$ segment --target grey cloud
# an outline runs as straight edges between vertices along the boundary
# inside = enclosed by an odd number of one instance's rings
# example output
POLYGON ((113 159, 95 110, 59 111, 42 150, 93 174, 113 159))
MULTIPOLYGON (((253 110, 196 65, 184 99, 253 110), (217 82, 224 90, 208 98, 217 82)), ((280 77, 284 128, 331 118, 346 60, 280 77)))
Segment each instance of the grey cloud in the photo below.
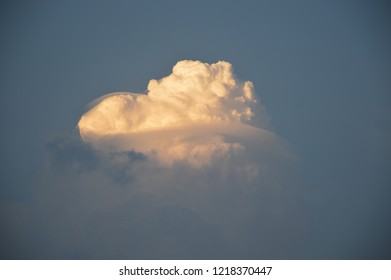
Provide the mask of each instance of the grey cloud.
POLYGON ((49 259, 234 259, 289 257, 305 239, 310 229, 310 219, 307 208, 298 191, 299 185, 293 174, 294 163, 272 152, 264 159, 258 155, 220 160, 199 169, 180 161, 167 168, 140 153, 132 152, 102 154, 79 140, 77 135, 71 133, 47 143, 47 159, 33 186, 33 199, 27 203, 7 206, 8 243, 2 257, 6 258, 49 259), (262 167, 260 176, 248 181, 248 170, 241 168, 247 160, 262 167))

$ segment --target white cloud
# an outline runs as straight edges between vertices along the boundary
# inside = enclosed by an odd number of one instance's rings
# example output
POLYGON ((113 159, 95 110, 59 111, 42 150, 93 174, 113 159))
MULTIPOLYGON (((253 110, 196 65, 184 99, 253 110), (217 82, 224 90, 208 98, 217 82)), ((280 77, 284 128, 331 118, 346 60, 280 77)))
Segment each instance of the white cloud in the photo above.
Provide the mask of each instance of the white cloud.
POLYGON ((83 140, 90 143, 100 150, 135 150, 156 158, 161 164, 170 166, 176 161, 183 161, 198 167, 210 163, 213 158, 221 158, 231 153, 237 153, 246 148, 239 142, 226 141, 225 133, 246 137, 239 132, 249 130, 248 126, 258 126, 260 135, 262 134, 261 127, 266 127, 269 119, 260 103, 255 98, 252 82, 242 82, 234 76, 231 64, 223 61, 213 64, 209 64, 196 61, 180 61, 174 66, 172 74, 159 80, 151 80, 148 85, 148 94, 114 93, 93 102, 94 106, 82 116, 78 124, 81 136, 83 140))
POLYGON ((211 64, 183 60, 175 66, 172 74, 158 81, 151 80, 148 95, 124 94, 110 94, 93 101, 91 109, 82 116, 79 122, 80 134, 65 135, 48 143, 46 161, 32 187, 33 199, 26 204, 6 207, 7 212, 13 213, 7 223, 18 232, 6 231, 7 255, 13 254, 18 258, 32 258, 165 259, 217 259, 287 258, 303 239, 308 231, 308 215, 296 190, 292 153, 283 140, 267 129, 268 118, 259 101, 255 102, 255 96, 251 82, 240 82, 233 74, 231 65, 226 62, 211 64))

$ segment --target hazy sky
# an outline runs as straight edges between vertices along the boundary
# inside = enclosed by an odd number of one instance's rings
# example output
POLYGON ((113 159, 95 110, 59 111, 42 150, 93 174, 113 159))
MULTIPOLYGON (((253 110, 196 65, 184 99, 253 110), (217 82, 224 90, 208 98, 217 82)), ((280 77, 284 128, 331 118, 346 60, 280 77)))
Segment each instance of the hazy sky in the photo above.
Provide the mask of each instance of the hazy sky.
MULTIPOLYGON (((209 258, 350 258, 390 258, 391 236, 390 212, 391 115, 390 111, 391 65, 390 6, 384 1, 9 1, 0 3, 0 78, 1 162, 0 191, 2 230, 0 244, 1 258, 209 258), (89 102, 109 92, 146 92, 149 81, 170 75, 173 66, 180 60, 198 60, 208 63, 224 60, 231 63, 239 80, 253 82, 256 99, 266 108, 274 133, 283 139, 271 144, 260 140, 258 147, 251 141, 254 163, 273 167, 268 179, 270 189, 255 195, 259 200, 250 203, 254 208, 244 209, 240 202, 235 207, 254 221, 254 225, 233 223, 242 230, 236 232, 215 224, 203 216, 225 210, 237 194, 236 177, 230 180, 228 192, 215 191, 211 197, 223 208, 212 209, 213 202, 205 203, 205 213, 197 212, 201 206, 192 206, 185 191, 177 203, 175 196, 165 199, 138 193, 142 198, 129 195, 129 207, 122 206, 110 212, 111 204, 104 201, 119 199, 120 191, 111 197, 105 187, 115 182, 124 187, 133 180, 146 185, 177 183, 179 179, 171 174, 183 174, 182 184, 204 175, 196 184, 203 190, 194 195, 209 195, 208 184, 222 184, 214 175, 219 169, 197 173, 177 165, 170 174, 148 163, 147 167, 156 171, 153 176, 145 172, 145 155, 135 152, 126 153, 126 162, 132 162, 130 175, 100 157, 75 136, 76 127, 89 102), (109 242, 107 248, 93 252, 88 251, 104 240, 127 237, 126 226, 118 236, 103 229, 108 225, 122 225, 124 220, 131 220, 128 227, 140 226, 129 235, 134 240, 146 235, 133 254, 128 255, 109 242), (49 200, 63 196, 66 203, 75 203, 77 211, 92 213, 89 217, 90 226, 61 235, 62 225, 55 217, 42 217, 59 207, 59 219, 65 219, 64 226, 72 225, 77 214, 66 212, 68 206, 59 206, 49 200), (280 145, 286 146, 295 157, 293 167, 284 165, 280 145), (92 197, 91 208, 80 206, 88 203, 88 192, 82 186, 98 183, 98 195, 92 197), (187 254, 181 251, 164 254, 172 244, 184 239, 196 241, 185 241, 187 254), (293 217, 283 216, 279 222, 270 218, 279 210, 274 201, 293 217), (72 179, 71 162, 77 162, 82 170, 72 179), (297 227, 301 229, 288 236, 277 236, 279 232, 297 227), (73 250, 86 240, 86 236, 95 236, 90 244, 78 250, 73 250), (103 203, 105 218, 96 217, 93 213, 103 203), (211 251, 196 251, 200 244, 213 244, 211 251), (240 244, 241 237, 251 241, 263 253, 251 248, 251 244, 240 244), (265 155, 268 148, 278 152, 278 161, 271 155, 265 155), (233 247, 227 246, 222 239, 237 241, 233 247), (172 222, 175 233, 162 229, 172 222), (277 176, 279 191, 271 188, 277 176), (37 253, 40 247, 49 249, 43 253, 37 253), (151 232, 160 232, 161 236, 154 236, 151 232), (44 228, 44 235, 36 234, 44 228), (262 242, 273 244, 262 247, 262 242), (38 208, 39 201, 46 201, 38 208)), ((247 194, 239 193, 247 203, 247 194)))

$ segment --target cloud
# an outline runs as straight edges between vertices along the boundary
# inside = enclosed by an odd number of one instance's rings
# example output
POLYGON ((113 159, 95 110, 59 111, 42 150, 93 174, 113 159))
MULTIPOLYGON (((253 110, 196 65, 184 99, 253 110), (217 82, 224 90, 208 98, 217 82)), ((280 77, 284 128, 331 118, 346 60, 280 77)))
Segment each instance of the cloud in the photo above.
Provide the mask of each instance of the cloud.
POLYGON ((173 68, 172 74, 159 80, 151 80, 148 85, 148 94, 114 93, 93 102, 92 108, 82 116, 78 124, 82 139, 100 150, 135 150, 154 156, 161 164, 170 165, 179 160, 185 161, 195 166, 199 166, 210 163, 212 158, 221 158, 228 154, 238 153, 245 148, 240 143, 228 141, 223 135, 243 135, 254 132, 256 125, 262 135, 261 127, 267 127, 269 119, 262 106, 255 98, 252 82, 242 82, 234 76, 231 64, 223 61, 213 64, 209 64, 196 61, 180 61, 173 68))
POLYGON ((115 93, 92 102, 95 106, 82 116, 78 125, 83 139, 89 139, 95 136, 129 133, 143 131, 160 130, 168 128, 186 126, 199 123, 210 123, 222 121, 254 123, 254 109, 257 104, 254 94, 252 82, 247 81, 243 83, 234 77, 231 64, 223 61, 213 64, 209 64, 196 61, 180 61, 173 68, 172 74, 159 80, 151 80, 148 85, 148 94, 115 93))
POLYGON ((10 226, 19 233, 6 232, 3 239, 8 241, 3 256, 15 258, 165 259, 221 259, 288 258, 304 239, 309 229, 308 211, 301 199, 294 169, 295 158, 288 145, 268 128, 269 118, 255 95, 251 82, 242 82, 234 76, 231 65, 226 62, 208 64, 195 61, 181 61, 174 66, 172 74, 158 81, 150 80, 147 94, 113 93, 92 102, 88 111, 79 119, 78 130, 49 141, 46 147, 46 160, 32 187, 33 199, 24 205, 5 206, 10 226), (25 241, 15 252, 20 240, 25 241))

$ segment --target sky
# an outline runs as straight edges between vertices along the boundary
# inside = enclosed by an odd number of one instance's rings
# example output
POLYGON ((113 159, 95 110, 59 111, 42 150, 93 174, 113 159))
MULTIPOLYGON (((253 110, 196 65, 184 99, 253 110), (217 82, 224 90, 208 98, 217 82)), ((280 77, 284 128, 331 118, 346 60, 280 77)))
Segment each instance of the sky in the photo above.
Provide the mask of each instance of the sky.
MULTIPOLYGON (((1 123, 0 214, 1 223, 0 246, 2 259, 158 258, 299 259, 390 259, 390 171, 391 115, 390 111, 391 65, 390 6, 384 1, 48 1, 3 1, 0 5, 0 119, 1 123), (106 127, 89 138, 80 133, 81 117, 94 116, 94 100, 114 91, 141 94, 150 106, 139 106, 130 101, 132 94, 114 95, 107 98, 126 100, 124 112, 140 112, 147 114, 148 124, 162 116, 172 115, 171 121, 184 127, 162 131, 162 123, 151 125, 158 130, 135 137, 127 125, 123 137, 108 135, 111 128, 106 127), (173 102, 178 95, 192 97, 199 84, 183 89, 178 81, 165 84, 183 61, 200 61, 196 73, 205 84, 200 93, 205 93, 205 106, 221 110, 204 111, 208 124, 194 124, 191 116, 194 100, 178 107, 173 102), (224 86, 227 101, 215 106, 208 92, 215 84, 224 86), (247 81, 252 83, 251 96, 242 103, 235 101, 236 96, 246 98, 244 87, 247 81), (244 108, 251 108, 255 116, 246 119, 244 108), (219 61, 228 63, 211 74, 219 61), (229 79, 220 81, 219 74, 225 72, 229 79), (217 124, 216 119, 228 121, 228 125, 217 124), (207 150, 207 157, 195 152, 207 150), (185 151, 178 156, 176 146, 185 151), (239 118, 232 110, 244 113, 239 118), (156 104, 152 96, 163 101, 156 104)), ((182 81, 194 79, 185 71, 182 81)))

